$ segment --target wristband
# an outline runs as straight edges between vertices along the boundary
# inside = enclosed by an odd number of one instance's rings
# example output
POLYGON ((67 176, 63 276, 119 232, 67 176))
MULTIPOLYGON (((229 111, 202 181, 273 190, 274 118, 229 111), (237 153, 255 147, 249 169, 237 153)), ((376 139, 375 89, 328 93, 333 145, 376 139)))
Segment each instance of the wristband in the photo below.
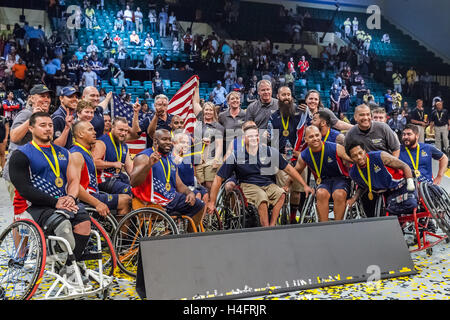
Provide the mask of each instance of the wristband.
POLYGON ((75 201, 76 204, 78 200, 73 196, 71 195, 67 195, 70 197, 75 201))

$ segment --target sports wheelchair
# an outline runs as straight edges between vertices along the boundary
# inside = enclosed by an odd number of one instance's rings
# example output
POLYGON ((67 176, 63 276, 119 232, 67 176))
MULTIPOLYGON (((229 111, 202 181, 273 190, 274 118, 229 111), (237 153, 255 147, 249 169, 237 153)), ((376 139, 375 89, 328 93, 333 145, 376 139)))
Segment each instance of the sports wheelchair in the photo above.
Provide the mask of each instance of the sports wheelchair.
MULTIPOLYGON (((301 224, 310 223, 318 223, 319 220, 316 203, 317 205, 315 194, 310 194, 307 198, 303 207, 301 211, 299 223, 301 224)), ((361 203, 358 199, 351 208, 347 205, 345 209, 343 220, 349 220, 366 218, 366 216, 361 203)), ((334 216, 334 208, 333 199, 334 198, 330 197, 329 204, 329 217, 335 217, 334 216)), ((347 195, 347 199, 351 198, 354 194, 356 190, 356 185, 352 180, 351 185, 351 192, 347 195)), ((313 186, 315 193, 317 190, 317 186, 314 181, 313 186)), ((333 221, 333 218, 329 219, 333 221)))
POLYGON ((189 228, 193 233, 205 231, 202 224, 196 226, 192 218, 181 214, 170 216, 161 205, 149 203, 144 203, 133 197, 132 202, 132 211, 120 219, 112 237, 117 257, 117 263, 121 271, 132 277, 136 277, 137 269, 139 246, 139 239, 147 237, 156 237, 170 235, 183 234, 188 232, 189 228))
MULTIPOLYGON (((28 300, 32 298, 48 300, 64 300, 96 295, 104 299, 108 299, 110 287, 115 279, 114 272, 117 265, 115 252, 111 241, 107 233, 97 220, 91 217, 91 229, 90 238, 80 261, 76 262, 73 257, 73 252, 67 239, 53 235, 50 227, 44 230, 33 219, 24 219, 13 222, 0 234, 0 300, 28 300), (62 269, 70 266, 74 269, 76 280, 68 281, 66 275, 60 275, 62 269)), ((57 209, 54 213, 61 213, 57 209)))
MULTIPOLYGON (((246 228, 261 227, 260 220, 257 208, 253 205, 247 202, 247 200, 240 186, 235 184, 234 188, 227 193, 225 187, 226 181, 221 186, 218 193, 216 203, 216 213, 224 230, 244 229, 246 228)), ((290 197, 286 193, 285 202, 280 212, 277 222, 278 225, 288 224, 290 217, 290 197)), ((269 220, 270 218, 272 206, 269 206, 269 220)))
MULTIPOLYGON (((441 187, 428 182, 416 182, 416 189, 418 192, 418 207, 414 209, 412 213, 398 216, 398 219, 405 237, 408 246, 411 247, 410 252, 415 252, 425 250, 429 256, 433 253, 432 247, 443 241, 449 244, 450 230, 450 197, 446 191, 441 187), (438 231, 433 221, 437 224, 442 233, 438 235, 438 231), (430 241, 429 237, 433 237, 436 241, 430 241)), ((385 196, 380 196, 376 204, 375 211, 376 216, 387 216, 390 214, 386 211, 385 196)))

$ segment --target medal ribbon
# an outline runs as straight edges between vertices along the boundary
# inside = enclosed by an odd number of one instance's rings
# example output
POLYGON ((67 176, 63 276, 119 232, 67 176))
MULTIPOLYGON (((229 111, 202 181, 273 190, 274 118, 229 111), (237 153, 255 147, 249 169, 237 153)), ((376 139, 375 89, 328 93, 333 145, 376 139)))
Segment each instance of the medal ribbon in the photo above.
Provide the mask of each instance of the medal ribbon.
POLYGON ((122 144, 119 144, 120 150, 120 156, 119 154, 119 150, 118 152, 117 147, 111 133, 108 134, 112 142, 115 149, 117 160, 117 161, 121 162, 122 156, 122 144))
POLYGON ((50 145, 53 157, 55 161, 55 167, 51 161, 34 140, 32 140, 32 145, 39 151, 43 154, 50 166, 52 170, 56 177, 57 178, 61 177, 60 176, 60 171, 59 162, 57 157, 56 152, 53 146, 51 145, 50 145))
POLYGON ((288 131, 289 123, 290 116, 288 116, 287 121, 285 124, 284 119, 282 115, 281 114, 281 118, 283 129, 286 131, 288 131))
POLYGON ((88 153, 88 154, 91 158, 92 159, 94 164, 95 172, 97 172, 96 165, 95 167, 95 162, 92 155, 90 151, 88 150, 83 146, 77 142, 74 141, 74 144, 78 146, 87 153, 88 153))
POLYGON ((331 129, 329 130, 328 131, 323 142, 325 143, 327 140, 329 136, 331 129))
POLYGON ((321 178, 321 173, 323 164, 324 154, 324 144, 322 144, 321 156, 320 163, 320 170, 318 170, 317 164, 314 157, 313 152, 312 152, 310 147, 309 150, 314 166, 316 173, 318 178, 321 178))
POLYGON ((367 166, 367 171, 368 179, 365 178, 361 170, 357 164, 357 166, 359 173, 361 177, 366 184, 369 188, 369 193, 372 193, 371 177, 370 172, 370 163, 369 158, 368 156, 366 160, 367 166))
POLYGON ((415 171, 417 171, 419 166, 419 160, 420 146, 418 143, 417 146, 416 161, 415 163, 409 149, 406 146, 405 148, 410 158, 412 164, 415 171))

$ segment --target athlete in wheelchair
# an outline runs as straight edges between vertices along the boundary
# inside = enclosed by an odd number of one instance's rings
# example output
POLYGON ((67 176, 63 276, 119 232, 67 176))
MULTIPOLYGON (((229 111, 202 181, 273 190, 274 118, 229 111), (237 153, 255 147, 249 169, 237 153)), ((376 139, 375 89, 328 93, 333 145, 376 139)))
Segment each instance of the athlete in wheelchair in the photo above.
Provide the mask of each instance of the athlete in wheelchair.
POLYGON ((213 213, 216 209, 216 201, 219 190, 223 182, 230 178, 234 172, 237 179, 240 184, 238 188, 242 191, 243 198, 235 200, 243 203, 249 203, 256 207, 260 225, 264 227, 276 225, 281 209, 285 202, 285 190, 275 184, 276 169, 283 170, 294 179, 298 181, 304 186, 307 193, 312 192, 312 189, 307 185, 299 174, 294 169, 280 154, 276 149, 260 144, 258 128, 255 126, 249 126, 243 130, 244 138, 244 148, 240 149, 234 149, 232 153, 226 158, 225 162, 219 170, 211 188, 210 201, 206 210, 213 213), (269 219, 269 205, 273 206, 272 214, 269 219))
MULTIPOLYGON (((312 125, 306 128, 304 138, 308 147, 302 151, 295 167, 300 174, 307 168, 312 171, 316 182, 316 186, 314 195, 316 199, 314 208, 312 199, 312 195, 308 198, 301 216, 301 222, 305 222, 305 215, 309 213, 309 222, 317 222, 314 215, 317 208, 318 218, 319 222, 324 222, 329 220, 329 213, 330 199, 333 199, 333 209, 335 220, 343 220, 346 209, 346 201, 350 191, 351 183, 348 177, 348 170, 344 163, 352 161, 347 155, 343 146, 330 142, 323 142, 320 130, 316 126, 312 125)), ((289 179, 286 188, 292 183, 289 179)))
POLYGON ((133 163, 133 169, 130 176, 133 197, 132 202, 132 211, 121 219, 114 234, 113 241, 118 257, 118 264, 122 271, 132 276, 136 276, 137 266, 137 256, 139 248, 139 238, 144 237, 162 236, 184 232, 194 232, 203 231, 202 222, 205 204, 181 180, 176 166, 171 156, 172 146, 171 132, 161 128, 154 133, 153 147, 145 150, 135 157, 133 163))
POLYGON ((113 280, 113 274, 115 266, 115 254, 108 236, 104 230, 85 210, 84 206, 78 203, 79 183, 69 151, 51 143, 53 135, 53 123, 49 113, 37 112, 31 116, 29 125, 32 136, 32 142, 20 147, 11 156, 10 174, 11 180, 16 189, 14 204, 15 222, 0 235, 0 294, 3 299, 31 299, 41 282, 53 282, 42 298, 49 299, 69 299, 100 292, 106 293, 113 280), (108 244, 106 248, 101 248, 104 243, 108 244))

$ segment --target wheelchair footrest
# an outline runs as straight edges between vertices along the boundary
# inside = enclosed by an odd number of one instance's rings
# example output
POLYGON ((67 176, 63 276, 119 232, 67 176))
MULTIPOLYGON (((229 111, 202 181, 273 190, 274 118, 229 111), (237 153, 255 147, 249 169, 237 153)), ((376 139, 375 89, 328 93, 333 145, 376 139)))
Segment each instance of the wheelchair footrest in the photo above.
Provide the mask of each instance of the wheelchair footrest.
POLYGON ((102 259, 102 253, 100 252, 88 252, 90 253, 85 253, 81 256, 80 261, 97 260, 102 259))

